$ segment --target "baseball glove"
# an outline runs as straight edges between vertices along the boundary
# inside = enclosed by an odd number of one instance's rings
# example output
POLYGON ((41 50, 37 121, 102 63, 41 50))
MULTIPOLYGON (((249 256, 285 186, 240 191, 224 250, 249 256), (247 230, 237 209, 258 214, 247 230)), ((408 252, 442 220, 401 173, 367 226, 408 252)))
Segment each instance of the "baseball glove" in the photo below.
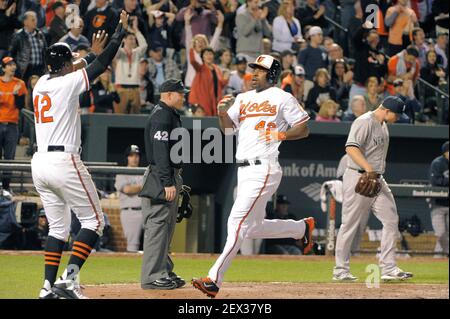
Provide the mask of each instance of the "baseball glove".
POLYGON ((234 103, 235 101, 235 97, 231 95, 226 95, 220 100, 217 106, 218 115, 225 115, 228 110, 234 103))
POLYGON ((180 223, 183 219, 184 218, 190 218, 192 214, 192 207, 190 203, 190 193, 191 189, 190 187, 186 185, 182 185, 178 198, 178 210, 177 221, 175 222, 180 223))
POLYGON ((378 195, 378 194, 381 190, 381 184, 379 180, 378 175, 376 172, 364 172, 359 179, 357 184, 355 187, 355 192, 363 196, 369 197, 372 198, 378 195))

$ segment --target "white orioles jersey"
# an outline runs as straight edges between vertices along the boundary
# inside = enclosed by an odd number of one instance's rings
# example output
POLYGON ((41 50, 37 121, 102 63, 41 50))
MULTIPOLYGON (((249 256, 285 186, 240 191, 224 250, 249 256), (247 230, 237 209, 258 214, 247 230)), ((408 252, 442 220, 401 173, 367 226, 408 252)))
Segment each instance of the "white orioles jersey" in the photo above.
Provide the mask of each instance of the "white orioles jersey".
POLYGON ((48 145, 63 145, 75 148, 79 148, 81 144, 81 124, 79 112, 79 95, 84 92, 89 90, 89 81, 84 68, 63 76, 55 77, 50 79, 48 74, 41 77, 36 84, 33 93, 33 104, 34 108, 36 136, 38 149, 46 149, 48 145))
POLYGON ((237 161, 250 160, 260 158, 272 158, 277 157, 279 153, 278 149, 281 142, 267 143, 258 139, 261 130, 276 130, 280 132, 286 132, 288 127, 292 127, 302 124, 309 120, 308 114, 291 94, 275 87, 272 87, 260 92, 254 90, 239 94, 236 98, 234 104, 228 109, 228 114, 234 124, 235 128, 238 132, 238 143, 236 157, 237 161))

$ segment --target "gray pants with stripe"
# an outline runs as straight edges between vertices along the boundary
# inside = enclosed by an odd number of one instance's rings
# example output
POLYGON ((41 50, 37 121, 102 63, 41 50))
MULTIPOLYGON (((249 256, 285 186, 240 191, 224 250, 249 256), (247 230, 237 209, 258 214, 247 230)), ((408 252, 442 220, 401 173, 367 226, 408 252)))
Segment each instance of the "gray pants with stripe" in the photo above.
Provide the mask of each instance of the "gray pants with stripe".
POLYGON ((449 251, 449 207, 441 206, 434 206, 431 212, 431 218, 433 229, 437 238, 436 246, 435 250, 437 252, 443 252, 448 255, 449 251), (441 248, 437 250, 436 248, 441 248))
POLYGON ((361 174, 354 170, 346 168, 343 178, 343 193, 342 222, 337 236, 335 256, 336 265, 333 271, 334 275, 350 270, 350 258, 352 242, 359 229, 362 220, 366 219, 371 210, 383 225, 381 243, 381 252, 379 262, 382 274, 388 273, 396 268, 395 254, 397 241, 399 237, 398 223, 399 219, 394 198, 391 191, 383 177, 379 178, 383 188, 377 197, 373 198, 365 197, 355 193, 354 188, 358 181, 361 174))
POLYGON ((143 227, 142 224, 142 210, 133 210, 129 208, 127 209, 122 209, 120 216, 122 226, 125 237, 127 241, 127 251, 132 252, 137 252, 139 249, 141 235, 143 227))
POLYGON ((178 210, 178 196, 182 183, 181 177, 177 174, 175 174, 177 194, 175 200, 169 203, 159 204, 151 204, 150 199, 144 198, 142 200, 144 235, 143 247, 144 251, 142 264, 141 279, 141 286, 142 288, 156 280, 169 277, 169 273, 173 271, 174 265, 169 255, 169 248, 174 234, 178 210))

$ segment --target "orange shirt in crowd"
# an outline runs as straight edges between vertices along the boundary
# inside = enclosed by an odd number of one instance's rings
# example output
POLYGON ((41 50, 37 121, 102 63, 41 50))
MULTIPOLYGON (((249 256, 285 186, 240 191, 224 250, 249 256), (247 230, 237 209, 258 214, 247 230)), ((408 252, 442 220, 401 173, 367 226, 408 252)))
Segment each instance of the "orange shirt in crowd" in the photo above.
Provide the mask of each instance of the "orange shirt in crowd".
POLYGON ((11 81, 5 82, 0 79, 0 122, 19 123, 19 110, 15 104, 15 97, 13 93, 16 85, 20 85, 20 88, 18 92, 19 96, 27 94, 27 89, 25 83, 20 79, 13 77, 11 81))
MULTIPOLYGON (((403 12, 397 15, 394 23, 390 26, 389 32, 388 43, 394 45, 403 45, 402 36, 405 31, 410 34, 412 31, 413 26, 414 28, 414 23, 417 19, 415 12, 409 8, 405 8, 406 12, 403 12)), ((386 14, 386 18, 394 13, 395 7, 390 7, 386 14)))
MULTIPOLYGON (((389 59, 388 66, 388 75, 396 78, 402 76, 397 74, 397 65, 399 60, 399 56, 395 55, 389 59)), ((416 63, 414 76, 413 81, 417 80, 420 74, 420 64, 419 59, 416 59, 416 63)), ((387 88, 388 92, 392 95, 395 95, 395 91, 393 85, 388 83, 387 88)), ((410 63, 406 62, 406 67, 408 71, 413 67, 410 63)))

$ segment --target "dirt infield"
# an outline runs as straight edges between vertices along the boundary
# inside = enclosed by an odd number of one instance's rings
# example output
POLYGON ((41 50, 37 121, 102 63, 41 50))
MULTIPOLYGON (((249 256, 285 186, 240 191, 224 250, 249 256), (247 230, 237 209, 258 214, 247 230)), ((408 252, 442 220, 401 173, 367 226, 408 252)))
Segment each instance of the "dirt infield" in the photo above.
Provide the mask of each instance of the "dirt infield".
MULTIPOLYGON (((330 299, 407 299, 449 299, 449 286, 445 284, 410 284, 406 283, 386 284, 380 284, 380 288, 367 288, 364 283, 330 283, 326 284, 308 283, 224 283, 222 288, 216 299, 321 299, 325 298, 330 299)), ((182 288, 170 291, 142 290, 138 284, 116 284, 110 285, 86 286, 84 292, 89 298, 110 299, 206 299, 206 296, 188 284, 182 288)))

